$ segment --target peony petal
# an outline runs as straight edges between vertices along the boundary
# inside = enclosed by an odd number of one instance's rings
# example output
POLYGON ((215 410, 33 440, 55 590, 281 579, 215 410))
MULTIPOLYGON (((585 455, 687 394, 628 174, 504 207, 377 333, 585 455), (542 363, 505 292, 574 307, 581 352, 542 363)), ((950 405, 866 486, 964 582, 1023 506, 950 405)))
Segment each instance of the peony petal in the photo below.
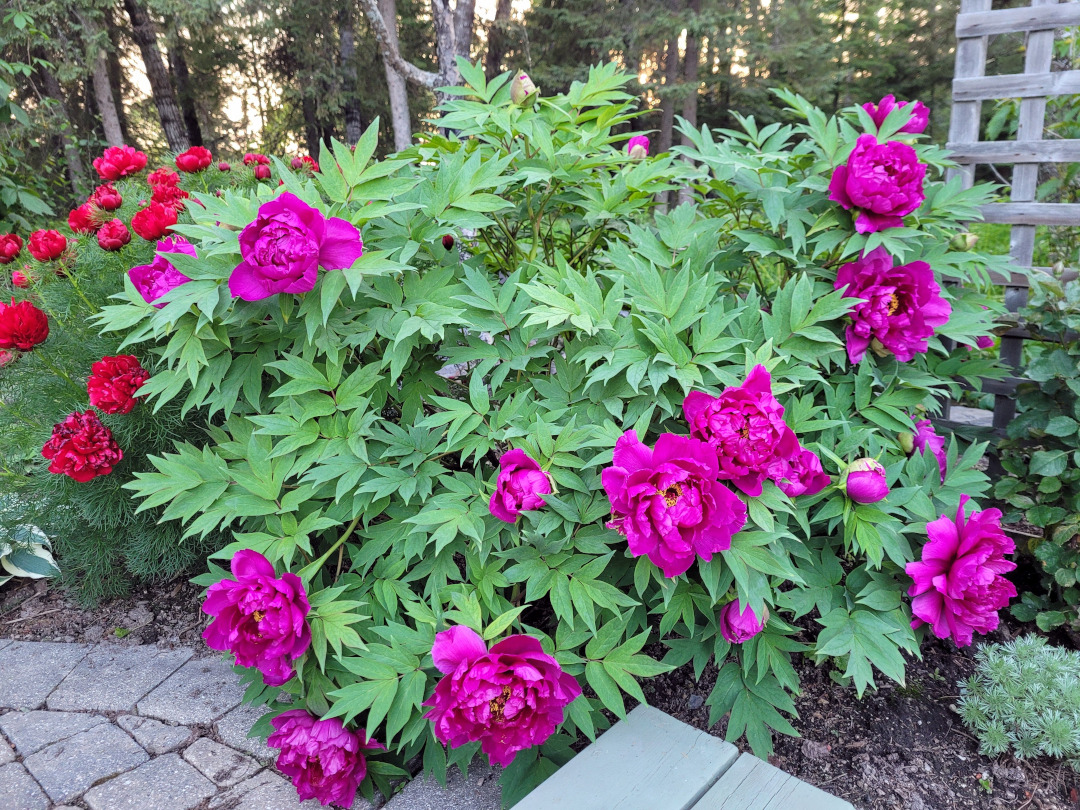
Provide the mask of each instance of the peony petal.
POLYGON ((439 671, 445 674, 453 673, 461 662, 472 661, 487 654, 488 650, 481 636, 469 627, 462 625, 457 625, 441 632, 436 635, 432 651, 434 664, 439 671))
POLYGON ((275 574, 274 566, 262 554, 250 549, 243 549, 236 552, 231 561, 231 570, 238 580, 244 578, 252 578, 262 576, 273 578, 275 574))
POLYGON ((319 254, 319 265, 328 270, 349 269, 363 254, 363 244, 359 230, 355 226, 343 219, 337 218, 330 218, 325 221, 325 231, 319 254))

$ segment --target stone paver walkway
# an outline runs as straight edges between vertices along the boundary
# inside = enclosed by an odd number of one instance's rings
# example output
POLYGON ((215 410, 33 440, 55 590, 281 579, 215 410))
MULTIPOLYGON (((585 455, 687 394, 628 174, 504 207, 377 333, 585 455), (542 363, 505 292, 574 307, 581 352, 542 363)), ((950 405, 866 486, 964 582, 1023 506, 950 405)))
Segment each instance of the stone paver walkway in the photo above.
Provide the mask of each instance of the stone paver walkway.
MULTIPOLYGON (((274 753, 262 739, 246 737, 261 710, 240 703, 244 692, 229 664, 220 658, 198 657, 193 650, 102 643, 98 645, 0 640, 0 810, 313 810, 322 806, 313 800, 300 803, 290 782, 273 768, 274 753)), ((472 770, 467 779, 455 773, 444 791, 432 780, 415 779, 383 806, 387 810, 499 810, 501 797, 496 779, 488 772, 472 770)), ((372 805, 359 797, 350 810, 373 810, 372 805)))

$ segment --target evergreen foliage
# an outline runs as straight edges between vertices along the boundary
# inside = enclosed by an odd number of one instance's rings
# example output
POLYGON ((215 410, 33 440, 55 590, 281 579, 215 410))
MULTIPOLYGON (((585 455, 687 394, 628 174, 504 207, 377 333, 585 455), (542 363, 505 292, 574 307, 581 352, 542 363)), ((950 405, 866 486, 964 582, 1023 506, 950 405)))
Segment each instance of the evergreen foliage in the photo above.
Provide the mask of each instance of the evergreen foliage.
POLYGON ((976 654, 977 666, 975 674, 961 683, 960 714, 966 726, 974 732, 980 743, 980 752, 986 756, 997 756, 1011 750, 1020 760, 1042 755, 1068 760, 1074 770, 1080 771, 1080 652, 1051 646, 1041 636, 1029 636, 1006 643, 982 645, 976 654))

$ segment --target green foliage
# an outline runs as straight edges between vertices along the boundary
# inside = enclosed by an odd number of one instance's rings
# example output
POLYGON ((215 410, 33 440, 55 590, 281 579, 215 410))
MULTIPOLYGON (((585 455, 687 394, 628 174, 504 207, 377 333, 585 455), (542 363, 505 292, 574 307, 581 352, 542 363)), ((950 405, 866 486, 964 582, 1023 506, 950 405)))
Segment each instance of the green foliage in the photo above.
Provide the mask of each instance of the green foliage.
POLYGON ((1016 757, 1025 759, 1041 755, 1067 760, 1074 770, 1080 771, 1080 652, 1049 646, 1043 637, 1030 636, 1004 644, 981 645, 976 655, 977 665, 975 675, 961 683, 960 714, 966 726, 974 732, 980 744, 980 754, 994 757, 1011 750, 1016 757))
MULTIPOLYGON (((159 509, 189 537, 232 531, 236 540, 212 557, 224 560, 249 547, 301 575, 311 599, 313 643, 295 678, 280 689, 262 689, 255 673, 250 697, 275 709, 300 705, 362 727, 388 746, 370 771, 379 790, 414 756, 441 777, 447 765, 471 761, 475 745, 444 752, 419 707, 436 682, 429 651, 437 630, 464 623, 491 641, 511 631, 535 636, 589 690, 569 707, 563 733, 519 757, 503 777, 509 796, 519 795, 570 755, 568 743, 606 727, 605 710, 624 717, 627 699, 644 701, 639 681, 692 661, 698 677, 711 660, 721 672, 707 701, 714 721, 729 713, 728 734, 767 756, 774 733, 795 734, 796 653, 832 663, 861 695, 881 675, 903 681, 904 653, 917 654, 902 567, 915 557, 928 521, 954 510, 961 494, 982 495, 989 482, 974 466, 986 448, 949 443, 949 471, 943 483, 935 459, 903 455, 896 434, 913 429, 910 414, 997 370, 992 363, 933 339, 929 353, 906 365, 889 358, 849 365, 842 334, 850 302, 834 291, 835 269, 863 249, 883 243, 905 261, 922 259, 968 286, 944 289, 954 313, 942 335, 970 341, 989 326, 977 286, 995 259, 947 250, 949 239, 989 193, 934 179, 912 227, 870 236, 853 235, 850 217, 827 200, 828 176, 859 133, 857 117, 828 118, 797 96, 784 96, 804 122, 727 132, 688 129, 682 155, 630 161, 616 129, 635 120, 625 76, 605 65, 562 94, 521 107, 510 102, 508 74, 487 82, 480 68, 460 63, 468 87, 453 89, 442 120, 447 134, 429 134, 411 150, 375 163, 375 124, 352 151, 336 141, 318 157, 323 172, 310 179, 278 167, 287 190, 362 229, 366 253, 349 269, 322 273, 312 292, 243 303, 230 298, 225 283, 240 258, 236 234, 275 190, 200 196, 193 222, 176 228, 198 246, 198 260, 177 259, 177 267, 193 279, 160 311, 147 306, 130 286, 97 320, 154 359, 157 374, 146 384, 154 407, 212 416, 207 445, 181 440, 126 484, 146 510, 159 509), (768 481, 729 549, 669 580, 605 524, 611 509, 600 480, 618 436, 631 427, 650 445, 661 432, 686 433, 681 403, 688 392, 737 385, 757 363, 768 367, 787 422, 836 480, 848 462, 865 455, 882 458, 893 489, 887 501, 855 506, 835 487, 793 501, 768 481), (538 460, 555 485, 544 506, 509 526, 488 510, 499 456, 513 446, 538 460), (764 633, 740 646, 721 636, 717 610, 735 598, 770 616, 764 633), (666 211, 658 196, 686 185, 693 201, 666 211)), ((935 146, 916 147, 935 173, 947 165, 935 146)), ((201 585, 227 576, 216 564, 201 585)))
MULTIPOLYGON (((0 526, 0 587, 15 577, 38 579, 56 576, 60 572, 51 553, 51 540, 37 527, 23 524, 9 528, 5 526, 0 526)), ((0 505, 0 516, 7 510, 0 505)), ((4 497, 0 504, 5 504, 9 500, 4 497)))
POLYGON ((1075 283, 1065 283, 1058 278, 1033 277, 1029 304, 1020 314, 1035 339, 1028 342, 1029 359, 1026 374, 1033 382, 1020 385, 1017 392, 1018 416, 1007 426, 1008 438, 1000 447, 1001 462, 1007 474, 995 486, 994 495, 1014 509, 1005 519, 1013 523, 1021 518, 1042 531, 1042 537, 1031 539, 1029 546, 1043 572, 1041 592, 1027 593, 1012 611, 1021 621, 1035 620, 1043 631, 1068 623, 1080 628, 1080 585, 1078 581, 1080 561, 1080 338, 1080 290, 1075 283))

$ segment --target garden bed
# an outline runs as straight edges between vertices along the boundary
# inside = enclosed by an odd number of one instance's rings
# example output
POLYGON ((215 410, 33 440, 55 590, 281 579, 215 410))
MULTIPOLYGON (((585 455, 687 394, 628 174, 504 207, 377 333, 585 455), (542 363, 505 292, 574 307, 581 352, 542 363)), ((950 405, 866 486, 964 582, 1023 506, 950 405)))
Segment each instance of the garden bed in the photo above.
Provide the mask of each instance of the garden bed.
MULTIPOLYGON (((1080 796, 1080 776, 1063 764, 1044 759, 1021 762, 1007 756, 992 759, 978 755, 978 747, 952 708, 957 698, 956 684, 974 671, 973 650, 931 640, 923 647, 923 661, 909 661, 906 688, 881 678, 881 688, 858 701, 853 690, 833 682, 826 666, 815 667, 804 659, 796 664, 804 690, 796 701, 800 717, 794 724, 802 738, 776 737, 776 751, 769 761, 789 773, 851 802, 861 810, 1004 810, 1024 807, 1036 810, 1076 810, 1080 796)), ((26 640, 98 642, 108 637, 125 644, 166 643, 202 646, 201 588, 179 580, 162 587, 139 589, 129 596, 86 609, 57 587, 42 583, 13 583, 0 592, 0 636, 26 640)), ((709 729, 705 702, 717 673, 714 664, 707 667, 699 684, 694 682, 692 664, 642 683, 651 704, 686 723, 723 737, 726 719, 709 729)), ((1021 631, 1011 622, 986 640, 1004 642, 1021 631)))

